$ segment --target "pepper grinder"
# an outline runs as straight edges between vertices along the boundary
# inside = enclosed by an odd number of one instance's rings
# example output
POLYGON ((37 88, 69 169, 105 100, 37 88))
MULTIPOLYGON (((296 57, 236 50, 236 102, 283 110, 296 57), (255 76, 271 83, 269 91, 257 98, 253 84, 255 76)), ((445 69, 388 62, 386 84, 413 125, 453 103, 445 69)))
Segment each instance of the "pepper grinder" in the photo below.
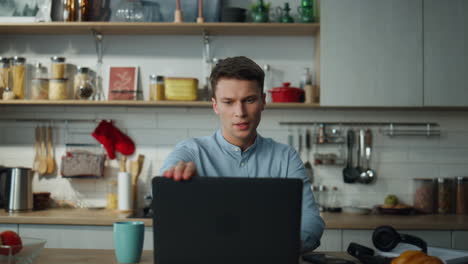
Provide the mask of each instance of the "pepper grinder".
POLYGON ((182 13, 181 9, 180 0, 176 0, 176 9, 174 15, 174 21, 175 23, 179 23, 183 22, 182 17, 182 13))
POLYGON ((196 22, 199 23, 204 23, 203 12, 203 0, 198 0, 198 16, 196 22))

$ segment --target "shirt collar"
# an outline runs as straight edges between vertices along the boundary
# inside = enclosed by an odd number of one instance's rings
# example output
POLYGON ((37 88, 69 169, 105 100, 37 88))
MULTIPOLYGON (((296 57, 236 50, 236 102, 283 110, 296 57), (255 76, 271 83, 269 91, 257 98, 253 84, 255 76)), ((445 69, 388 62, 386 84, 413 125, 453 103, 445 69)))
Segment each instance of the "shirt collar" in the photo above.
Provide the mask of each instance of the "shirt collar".
POLYGON ((237 146, 230 143, 223 137, 221 128, 216 133, 216 138, 217 140, 223 148, 224 149, 230 152, 239 153, 246 153, 251 151, 255 149, 260 143, 262 139, 262 137, 257 133, 256 139, 255 139, 254 143, 250 146, 243 152, 242 152, 240 147, 237 146))

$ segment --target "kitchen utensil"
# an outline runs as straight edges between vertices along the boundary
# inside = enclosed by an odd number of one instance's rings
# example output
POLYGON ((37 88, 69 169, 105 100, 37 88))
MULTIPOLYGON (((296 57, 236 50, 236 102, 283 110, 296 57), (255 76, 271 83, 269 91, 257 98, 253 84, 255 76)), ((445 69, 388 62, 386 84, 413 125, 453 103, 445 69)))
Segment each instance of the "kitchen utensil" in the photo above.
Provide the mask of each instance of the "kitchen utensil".
POLYGON ((371 148, 372 140, 372 133, 370 129, 366 129, 365 134, 365 140, 364 138, 365 147, 362 151, 366 152, 365 153, 366 165, 365 169, 361 172, 359 181, 362 183, 367 184, 371 183, 375 179, 376 173, 370 167, 371 148))
POLYGON ((55 171, 56 167, 54 155, 53 150, 53 131, 51 126, 49 126, 48 129, 47 151, 47 174, 51 174, 55 171))
POLYGON ((4 168, 0 169, 0 176, 2 179, 2 190, 0 190, 3 194, 3 199, 2 203, 6 211, 12 212, 16 211, 33 210, 33 204, 32 181, 34 174, 30 168, 16 167, 11 168, 4 168))
POLYGON ((198 16, 196 22, 198 23, 202 23, 204 22, 203 15, 203 0, 198 0, 198 16))
POLYGON ((345 183, 353 183, 357 180, 359 176, 359 172, 353 166, 353 151, 354 139, 355 135, 353 130, 349 129, 347 133, 347 165, 343 170, 343 178, 345 183))
POLYGON ((131 161, 130 164, 130 171, 132 178, 132 193, 133 209, 135 210, 137 207, 137 201, 138 183, 138 179, 142 169, 142 167, 144 160, 144 155, 138 155, 138 157, 136 161, 131 161))
POLYGON ((176 8, 174 14, 174 22, 177 23, 181 23, 182 21, 183 13, 182 13, 180 0, 176 0, 176 8))
POLYGON ((270 90, 267 92, 271 93, 273 102, 301 102, 301 99, 305 98, 304 97, 304 90, 300 89, 296 87, 290 87, 290 83, 289 82, 285 82, 284 84, 283 82, 283 87, 277 87, 270 90))
POLYGON ((47 152, 45 144, 46 138, 46 129, 45 127, 41 127, 40 129, 41 133, 40 132, 41 136, 41 152, 39 165, 39 169, 38 171, 40 175, 43 175, 47 173, 47 152))
POLYGON ((33 171, 39 171, 40 163, 40 134, 39 127, 36 126, 35 131, 35 156, 33 164, 33 171))
POLYGON ((357 145, 357 161, 356 170, 358 174, 358 181, 360 176, 360 175, 363 171, 364 170, 361 164, 363 160, 364 147, 364 143, 365 131, 362 129, 359 130, 357 145))
POLYGON ((307 160, 305 164, 304 164, 306 172, 306 176, 307 175, 309 179, 311 184, 313 183, 313 170, 312 166, 310 162, 310 158, 311 142, 311 137, 310 130, 306 129, 305 138, 307 154, 307 160))

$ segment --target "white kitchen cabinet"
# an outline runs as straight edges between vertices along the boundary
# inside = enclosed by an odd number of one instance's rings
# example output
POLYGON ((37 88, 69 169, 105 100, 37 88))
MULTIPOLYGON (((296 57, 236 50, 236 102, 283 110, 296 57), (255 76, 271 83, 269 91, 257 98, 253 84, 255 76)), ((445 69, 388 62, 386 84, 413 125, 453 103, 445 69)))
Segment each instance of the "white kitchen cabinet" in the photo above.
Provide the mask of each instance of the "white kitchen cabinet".
POLYGON ((18 225, 16 224, 0 224, 0 232, 7 231, 5 230, 9 230, 13 231, 18 232, 18 225))
POLYGON ((424 106, 468 106, 468 1, 464 0, 452 0, 448 1, 430 0, 424 0, 424 106))
MULTIPOLYGON (((47 225, 25 224, 19 224, 19 232, 21 236, 42 238, 47 240, 46 247, 49 248, 68 248, 91 249, 114 249, 113 234, 113 226, 96 226, 62 225, 47 225)), ((145 227, 144 250, 153 250, 152 227, 145 227)))
POLYGON ((464 250, 468 250, 468 231, 453 231, 452 234, 452 248, 455 249, 464 250))
POLYGON ((422 106, 423 100, 423 82, 422 0, 357 0, 351 1, 333 0, 321 1, 321 84, 321 106, 422 106))
POLYGON ((342 237, 342 231, 337 229, 327 229, 326 231, 325 229, 321 239, 321 245, 315 250, 318 251, 342 251, 341 243, 342 237))

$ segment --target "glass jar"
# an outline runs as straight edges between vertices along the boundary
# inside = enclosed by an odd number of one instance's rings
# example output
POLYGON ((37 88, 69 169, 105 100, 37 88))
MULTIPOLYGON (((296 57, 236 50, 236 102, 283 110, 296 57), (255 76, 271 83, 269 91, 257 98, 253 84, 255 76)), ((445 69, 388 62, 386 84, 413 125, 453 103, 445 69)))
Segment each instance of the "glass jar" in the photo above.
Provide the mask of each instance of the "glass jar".
POLYGON ((153 75, 150 75, 150 100, 153 101, 159 101, 164 100, 164 81, 163 76, 156 76, 155 74, 151 74, 153 75))
POLYGON ((2 98, 3 92, 6 87, 9 87, 9 83, 10 63, 10 59, 6 57, 0 57, 0 98, 2 98))
POLYGON ((316 202, 318 206, 320 212, 322 212, 326 211, 327 203, 327 190, 326 186, 322 185, 319 185, 318 187, 318 191, 316 196, 317 200, 316 202))
POLYGON ((437 206, 438 210, 437 210, 439 214, 449 214, 453 212, 454 196, 454 183, 453 179, 445 178, 438 178, 437 180, 438 182, 437 193, 437 206))
POLYGON ((36 100, 47 100, 49 97, 49 79, 40 78, 38 79, 33 79, 31 82, 31 99, 36 100))
POLYGON ((112 21, 123 22, 144 22, 144 9, 142 3, 138 0, 121 0, 117 8, 113 18, 112 21))
POLYGON ((112 210, 117 209, 118 198, 117 193, 117 181, 115 180, 111 181, 110 181, 108 185, 107 196, 107 203, 106 208, 112 210))
POLYGON ((67 99, 67 79, 50 79, 49 82, 49 97, 48 95, 49 100, 63 100, 67 99))
POLYGON ((12 68, 11 66, 12 75, 13 89, 12 89, 16 99, 24 99, 25 97, 25 67, 26 59, 23 57, 19 57, 15 56, 13 59, 12 68))
POLYGON ((456 178, 456 210, 455 210, 457 214, 468 214, 468 177, 464 177, 460 176, 456 178))
POLYGON ((414 178, 413 181, 414 192, 413 195, 413 205, 415 209, 423 213, 434 213, 435 209, 436 193, 436 187, 437 187, 435 179, 423 178, 414 178))
POLYGON ((91 99, 95 91, 95 87, 93 83, 92 84, 92 79, 90 75, 90 69, 87 67, 78 67, 78 72, 75 76, 74 81, 74 97, 75 99, 86 100, 91 99))
POLYGON ((62 79, 66 78, 65 75, 65 66, 66 66, 65 62, 65 58, 63 57, 53 56, 55 57, 51 57, 51 72, 50 70, 51 75, 50 78, 53 79, 62 79))

